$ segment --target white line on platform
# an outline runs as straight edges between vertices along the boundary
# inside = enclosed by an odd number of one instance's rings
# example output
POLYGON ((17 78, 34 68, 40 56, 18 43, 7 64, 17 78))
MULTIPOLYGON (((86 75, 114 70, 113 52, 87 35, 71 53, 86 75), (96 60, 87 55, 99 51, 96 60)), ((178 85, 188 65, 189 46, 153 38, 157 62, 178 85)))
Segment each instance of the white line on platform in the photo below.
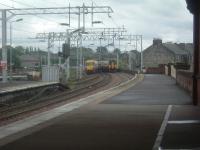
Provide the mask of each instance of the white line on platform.
POLYGON ((168 124, 200 124, 200 120, 174 120, 172 121, 168 121, 168 124))
POLYGON ((157 137, 152 150, 161 150, 160 146, 161 144, 164 133, 167 126, 168 120, 170 116, 170 114, 172 110, 172 105, 169 105, 166 112, 165 116, 160 129, 157 135, 157 137))
POLYGON ((195 150, 193 149, 158 149, 161 150, 195 150))

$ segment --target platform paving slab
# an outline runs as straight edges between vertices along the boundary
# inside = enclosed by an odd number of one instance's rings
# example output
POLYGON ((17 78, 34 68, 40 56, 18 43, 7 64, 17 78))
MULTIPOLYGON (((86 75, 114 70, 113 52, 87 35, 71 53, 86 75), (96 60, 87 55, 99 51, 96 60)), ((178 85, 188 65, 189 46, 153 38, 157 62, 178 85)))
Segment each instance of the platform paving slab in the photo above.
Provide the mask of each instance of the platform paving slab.
POLYGON ((58 82, 45 82, 39 81, 41 82, 37 81, 15 81, 11 82, 5 83, 0 83, 0 94, 8 93, 17 91, 24 90, 28 89, 35 88, 43 86, 53 85, 54 84, 58 84, 58 82))

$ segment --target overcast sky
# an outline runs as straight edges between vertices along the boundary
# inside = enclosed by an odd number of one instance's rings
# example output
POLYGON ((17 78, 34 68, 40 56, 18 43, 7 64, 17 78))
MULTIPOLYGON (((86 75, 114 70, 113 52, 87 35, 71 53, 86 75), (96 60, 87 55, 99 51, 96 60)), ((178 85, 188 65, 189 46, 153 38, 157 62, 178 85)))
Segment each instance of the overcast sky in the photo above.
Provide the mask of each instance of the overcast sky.
MULTIPOLYGON (((192 42, 192 16, 186 8, 185 0, 100 0, 93 0, 96 6, 111 6, 114 11, 110 19, 107 14, 101 14, 95 15, 95 20, 103 21, 103 24, 95 25, 95 27, 121 27, 124 25, 127 30, 129 34, 142 34, 144 38, 144 48, 145 48, 152 44, 153 38, 162 38, 164 42, 192 42)), ((47 43, 39 43, 39 45, 37 41, 27 39, 35 37, 36 33, 41 32, 49 32, 64 31, 68 28, 57 25, 62 22, 67 22, 68 15, 52 16, 43 16, 39 17, 33 16, 17 16, 11 20, 23 18, 22 22, 13 23, 13 35, 14 45, 31 45, 45 49, 47 43)), ((59 7, 68 6, 70 2, 71 6, 80 6, 84 3, 91 6, 92 0, 75 0, 71 1, 67 0, 0 0, 0 8, 2 9, 11 7, 15 8, 34 7, 59 7)), ((73 29, 77 27, 77 16, 72 16, 71 24, 73 29)), ((122 50, 129 50, 134 49, 134 44, 128 46, 127 43, 123 43, 122 50)), ((91 23, 90 16, 87 16, 86 19, 87 23, 87 27, 91 27, 91 23)), ((98 41, 94 44, 98 47, 98 41)), ((89 45, 89 43, 85 43, 85 45, 89 45)), ((9 42, 9 35, 8 39, 9 42)))

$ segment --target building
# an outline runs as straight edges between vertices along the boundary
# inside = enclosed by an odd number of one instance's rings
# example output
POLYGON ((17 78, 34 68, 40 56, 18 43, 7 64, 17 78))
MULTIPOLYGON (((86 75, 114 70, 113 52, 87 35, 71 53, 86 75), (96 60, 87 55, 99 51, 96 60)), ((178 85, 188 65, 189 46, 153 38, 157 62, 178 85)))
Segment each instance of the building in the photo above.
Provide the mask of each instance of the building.
MULTIPOLYGON (((47 52, 43 51, 39 51, 41 52, 33 52, 28 54, 24 54, 20 56, 21 67, 23 68, 32 69, 37 68, 43 65, 47 65, 47 52)), ((50 54, 51 58, 51 65, 58 64, 58 54, 54 53, 52 53, 50 54)))
POLYGON ((39 65, 40 64, 40 60, 38 56, 30 55, 24 54, 26 55, 21 55, 20 57, 21 63, 21 67, 26 68, 34 68, 34 67, 39 65))
POLYGON ((157 67, 162 64, 174 63, 178 63, 191 64, 192 62, 192 58, 193 44, 187 43, 181 43, 179 44, 170 42, 166 43, 163 43, 161 39, 155 39, 154 38, 153 43, 151 46, 144 50, 143 55, 143 60, 145 69, 146 68, 153 67, 157 67))

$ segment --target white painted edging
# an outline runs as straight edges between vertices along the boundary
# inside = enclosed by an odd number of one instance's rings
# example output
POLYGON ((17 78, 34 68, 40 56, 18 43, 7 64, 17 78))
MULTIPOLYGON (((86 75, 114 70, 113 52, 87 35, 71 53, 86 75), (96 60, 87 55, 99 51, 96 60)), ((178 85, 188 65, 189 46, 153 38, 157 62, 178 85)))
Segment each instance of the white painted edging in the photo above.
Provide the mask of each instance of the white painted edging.
POLYGON ((84 105, 96 100, 97 97, 101 95, 109 95, 109 93, 111 93, 115 90, 121 87, 126 85, 137 78, 137 76, 136 76, 130 80, 123 83, 115 87, 103 91, 79 100, 64 105, 53 109, 48 111, 37 114, 21 120, 15 122, 4 126, 0 127, 0 140, 6 137, 24 130, 35 126, 39 124, 49 120, 57 117, 63 114, 71 111, 84 105))
POLYGON ((165 130, 167 126, 168 121, 170 116, 170 114, 172 110, 172 105, 169 105, 166 112, 165 116, 160 129, 157 135, 157 137, 152 150, 162 150, 160 147, 160 145, 162 141, 165 130))

